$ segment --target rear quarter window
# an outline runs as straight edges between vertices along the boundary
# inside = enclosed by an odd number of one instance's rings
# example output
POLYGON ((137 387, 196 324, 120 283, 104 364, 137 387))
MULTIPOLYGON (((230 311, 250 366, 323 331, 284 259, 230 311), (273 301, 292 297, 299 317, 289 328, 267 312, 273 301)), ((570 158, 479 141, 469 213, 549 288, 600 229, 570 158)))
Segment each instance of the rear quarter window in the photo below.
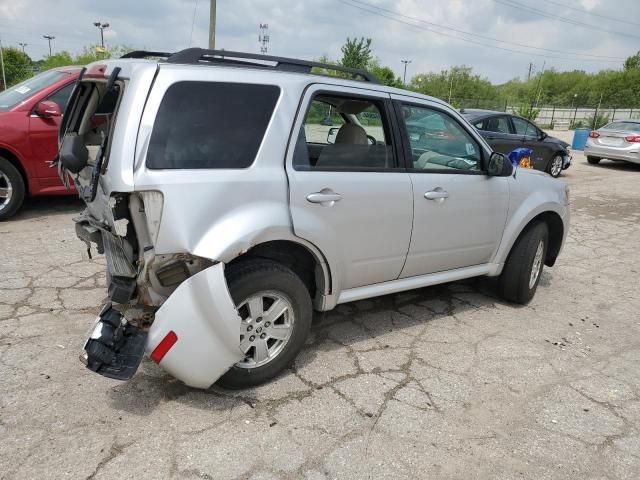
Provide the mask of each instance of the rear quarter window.
POLYGON ((176 82, 166 92, 160 106, 153 129, 146 161, 147 167, 151 169, 235 169, 249 167, 254 161, 272 115, 281 90, 276 86, 218 82, 192 82, 176 82))

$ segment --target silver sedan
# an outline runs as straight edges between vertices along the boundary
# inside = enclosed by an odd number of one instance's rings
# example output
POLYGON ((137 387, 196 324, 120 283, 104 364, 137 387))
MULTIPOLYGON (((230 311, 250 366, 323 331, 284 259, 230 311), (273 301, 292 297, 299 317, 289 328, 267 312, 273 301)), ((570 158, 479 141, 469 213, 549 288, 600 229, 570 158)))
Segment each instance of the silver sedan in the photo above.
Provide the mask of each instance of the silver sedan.
POLYGON ((591 132, 584 149, 584 152, 590 164, 598 164, 602 158, 618 161, 625 161, 633 163, 640 164, 640 119, 628 119, 630 120, 615 121, 591 132))

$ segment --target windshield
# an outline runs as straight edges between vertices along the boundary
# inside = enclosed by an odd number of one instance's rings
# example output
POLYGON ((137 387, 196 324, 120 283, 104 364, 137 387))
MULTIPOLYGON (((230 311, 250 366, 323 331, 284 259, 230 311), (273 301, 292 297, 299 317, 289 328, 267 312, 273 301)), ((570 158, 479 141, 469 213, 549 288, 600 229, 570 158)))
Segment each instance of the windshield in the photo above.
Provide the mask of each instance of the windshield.
POLYGON ((50 70, 22 82, 0 93, 0 111, 5 111, 10 109, 22 102, 41 90, 53 84, 66 76, 66 73, 54 70, 50 70))
POLYGON ((613 130, 633 132, 635 133, 640 132, 640 123, 634 122, 613 122, 601 128, 601 130, 613 130))

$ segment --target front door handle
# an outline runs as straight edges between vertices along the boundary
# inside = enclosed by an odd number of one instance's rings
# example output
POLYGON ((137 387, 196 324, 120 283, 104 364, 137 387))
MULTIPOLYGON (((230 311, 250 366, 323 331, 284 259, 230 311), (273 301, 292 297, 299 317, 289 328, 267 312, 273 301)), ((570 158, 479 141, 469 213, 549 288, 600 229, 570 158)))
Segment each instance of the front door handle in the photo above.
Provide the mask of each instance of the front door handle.
POLYGON ((449 197, 449 193, 447 191, 441 190, 436 190, 432 191, 429 191, 424 194, 425 199, 432 200, 443 200, 449 197))
POLYGON ((317 192, 308 194, 306 198, 308 202, 312 203, 316 203, 323 204, 328 203, 333 204, 333 203, 341 200, 341 195, 329 189, 323 189, 319 192, 317 192))

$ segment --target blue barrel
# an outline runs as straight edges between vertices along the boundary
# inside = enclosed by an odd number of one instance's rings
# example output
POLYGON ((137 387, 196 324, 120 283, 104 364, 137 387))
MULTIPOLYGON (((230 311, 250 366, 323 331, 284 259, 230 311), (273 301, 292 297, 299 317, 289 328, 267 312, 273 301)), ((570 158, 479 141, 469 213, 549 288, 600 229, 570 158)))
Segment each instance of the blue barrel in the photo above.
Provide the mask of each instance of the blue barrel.
POLYGON ((572 144, 572 150, 583 150, 587 142, 591 129, 585 128, 577 128, 574 133, 572 144))

